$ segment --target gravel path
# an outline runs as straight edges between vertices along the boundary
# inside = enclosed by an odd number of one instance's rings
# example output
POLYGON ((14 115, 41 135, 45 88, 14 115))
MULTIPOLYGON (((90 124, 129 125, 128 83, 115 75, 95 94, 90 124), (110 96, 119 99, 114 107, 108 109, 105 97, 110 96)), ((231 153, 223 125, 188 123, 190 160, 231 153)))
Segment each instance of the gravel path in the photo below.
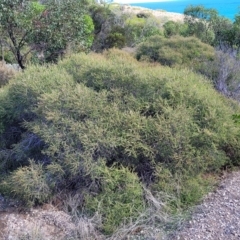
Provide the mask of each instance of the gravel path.
POLYGON ((170 238, 172 240, 195 240, 199 239, 204 240, 235 240, 240 239, 240 171, 232 173, 226 178, 221 182, 218 188, 215 192, 209 194, 201 205, 196 208, 192 216, 191 220, 184 224, 184 226, 177 232, 175 236, 170 238))

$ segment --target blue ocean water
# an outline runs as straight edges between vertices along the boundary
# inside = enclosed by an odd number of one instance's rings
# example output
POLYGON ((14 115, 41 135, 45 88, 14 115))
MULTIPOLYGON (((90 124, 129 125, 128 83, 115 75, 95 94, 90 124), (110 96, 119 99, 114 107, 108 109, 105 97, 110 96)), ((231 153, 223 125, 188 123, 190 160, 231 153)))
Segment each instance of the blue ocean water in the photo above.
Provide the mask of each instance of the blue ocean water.
POLYGON ((202 5, 207 8, 212 8, 216 9, 219 13, 219 15, 226 17, 234 21, 234 17, 236 13, 240 12, 240 0, 191 0, 167 0, 163 2, 153 2, 137 3, 131 4, 129 5, 143 7, 151 9, 160 9, 165 10, 169 12, 172 12, 183 13, 185 8, 189 5, 202 5))

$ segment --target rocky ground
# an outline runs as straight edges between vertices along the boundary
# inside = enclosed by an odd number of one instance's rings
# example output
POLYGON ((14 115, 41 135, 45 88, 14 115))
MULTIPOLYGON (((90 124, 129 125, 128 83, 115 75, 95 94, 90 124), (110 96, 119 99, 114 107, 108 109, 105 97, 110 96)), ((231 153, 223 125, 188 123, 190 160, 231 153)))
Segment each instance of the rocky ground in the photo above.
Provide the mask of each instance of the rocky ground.
POLYGON ((170 236, 170 240, 195 240, 199 239, 204 240, 235 240, 240 239, 240 172, 235 172, 228 175, 220 184, 216 191, 209 194, 208 195, 201 205, 197 206, 192 216, 191 220, 185 223, 180 230, 176 232, 174 236, 170 236))
POLYGON ((95 231, 95 227, 91 222, 86 219, 79 217, 77 221, 73 221, 72 217, 62 211, 60 211, 53 206, 54 205, 47 204, 39 208, 32 209, 28 210, 20 208, 16 201, 7 200, 0 196, 0 239, 3 240, 57 240, 92 239, 102 239, 100 235, 95 231))

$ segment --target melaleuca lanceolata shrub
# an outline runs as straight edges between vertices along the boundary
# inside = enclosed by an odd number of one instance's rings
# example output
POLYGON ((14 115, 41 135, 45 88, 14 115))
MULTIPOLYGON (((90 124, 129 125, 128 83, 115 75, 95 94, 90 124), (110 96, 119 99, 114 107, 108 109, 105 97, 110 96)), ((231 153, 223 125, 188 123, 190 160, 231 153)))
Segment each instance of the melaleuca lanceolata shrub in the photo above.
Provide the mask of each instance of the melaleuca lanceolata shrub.
MULTIPOLYGON (((85 204, 81 202, 79 208, 91 213, 97 209, 97 202, 104 202, 102 212, 104 221, 102 227, 105 232, 112 232, 121 222, 112 222, 107 200, 122 204, 128 204, 121 196, 121 188, 114 188, 120 195, 114 195, 105 184, 112 181, 114 186, 118 181, 114 174, 120 174, 123 166, 127 173, 121 178, 123 189, 128 186, 130 179, 137 179, 155 191, 165 191, 177 195, 181 205, 187 205, 197 200, 200 196, 194 189, 202 184, 204 173, 215 172, 227 164, 239 164, 238 128, 231 116, 239 111, 238 105, 218 94, 204 78, 188 70, 175 69, 139 62, 119 50, 112 50, 102 54, 76 55, 59 63, 59 65, 46 68, 31 68, 0 91, 0 97, 3 101, 0 112, 1 125, 0 164, 2 174, 10 179, 4 186, 4 191, 36 203, 44 201, 65 189, 81 192, 85 196, 96 196, 85 204), (23 171, 31 174, 28 158, 32 160, 39 171, 41 181, 37 182, 40 186, 45 186, 40 192, 44 190, 44 199, 34 193, 35 189, 29 182, 31 194, 24 194, 25 188, 20 186, 17 192, 12 184, 23 171), (15 127, 19 130, 15 137, 8 137, 7 132, 15 127), (14 158, 20 151, 23 158, 14 158), (98 172, 99 167, 103 172, 101 176, 98 172), (134 177, 129 172, 135 172, 134 177), (109 192, 110 199, 106 200, 109 192)), ((137 194, 138 203, 130 208, 139 211, 145 199, 140 197, 140 187, 135 180, 139 190, 137 194)), ((120 211, 116 205, 111 211, 120 211)), ((123 214, 121 219, 130 217, 123 214)), ((131 213, 136 217, 136 212, 131 213)))
POLYGON ((214 49, 209 45, 202 42, 198 39, 194 37, 188 37, 176 36, 169 38, 165 38, 161 36, 152 36, 144 42, 138 45, 137 49, 136 58, 139 60, 147 60, 153 62, 157 62, 161 64, 161 65, 173 67, 177 66, 181 66, 188 67, 195 70, 199 69, 203 63, 214 60, 214 49))

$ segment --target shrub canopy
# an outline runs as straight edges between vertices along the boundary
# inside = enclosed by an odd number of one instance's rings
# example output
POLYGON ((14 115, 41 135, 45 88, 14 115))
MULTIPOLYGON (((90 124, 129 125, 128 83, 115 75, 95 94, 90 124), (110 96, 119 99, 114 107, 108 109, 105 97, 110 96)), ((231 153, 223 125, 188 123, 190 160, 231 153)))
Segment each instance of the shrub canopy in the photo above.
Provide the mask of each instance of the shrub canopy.
POLYGON ((138 47, 136 56, 138 60, 149 60, 153 62, 158 62, 163 65, 170 66, 183 66, 198 69, 202 63, 206 61, 213 60, 214 56, 214 49, 210 46, 201 42, 200 40, 194 37, 189 37, 175 36, 171 38, 166 38, 159 36, 153 36, 146 41, 140 44, 138 47))
POLYGON ((84 209, 90 214, 97 210, 98 202, 102 205, 103 224, 102 229, 109 234, 123 221, 129 217, 128 211, 132 211, 131 216, 135 217, 144 206, 144 200, 141 190, 141 184, 148 184, 149 188, 155 191, 165 191, 178 196, 180 203, 185 206, 196 201, 196 188, 202 186, 204 174, 217 171, 227 164, 239 164, 239 130, 231 116, 239 111, 239 106, 216 92, 204 78, 188 70, 180 70, 136 61, 129 55, 118 50, 111 50, 101 55, 95 54, 80 54, 64 60, 55 66, 41 67, 31 67, 0 90, 0 106, 0 170, 2 178, 1 191, 7 194, 13 194, 33 204, 44 201, 64 189, 71 189, 81 193, 86 199, 84 209), (118 213, 118 221, 112 221, 114 213, 118 213), (109 210, 109 205, 114 204, 113 208, 109 210), (18 186, 19 178, 23 184, 18 186), (33 175, 35 186, 31 180, 33 175))

